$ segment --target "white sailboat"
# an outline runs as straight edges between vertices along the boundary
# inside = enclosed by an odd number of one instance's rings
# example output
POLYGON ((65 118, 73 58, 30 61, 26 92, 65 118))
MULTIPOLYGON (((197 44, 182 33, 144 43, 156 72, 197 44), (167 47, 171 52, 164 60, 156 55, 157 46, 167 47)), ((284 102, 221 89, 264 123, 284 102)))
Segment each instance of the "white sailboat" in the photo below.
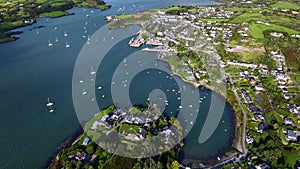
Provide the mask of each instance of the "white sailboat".
POLYGON ((53 105, 55 103, 50 102, 50 98, 48 97, 46 106, 48 107, 53 105))
POLYGON ((67 37, 68 35, 66 31, 64 31, 64 36, 67 37))
POLYGON ((87 93, 88 92, 84 89, 83 88, 82 95, 86 95, 87 93))
POLYGON ((51 105, 50 108, 49 112, 51 113, 55 111, 52 107, 51 105))
POLYGON ((53 46, 53 45, 49 39, 48 41, 48 45, 49 47, 53 46))
POLYGON ((59 40, 56 36, 55 38, 55 42, 58 42, 59 40))
POLYGON ((93 67, 91 67, 91 71, 90 74, 92 75, 96 74, 96 71, 93 70, 93 67))
POLYGON ((70 45, 67 40, 65 47, 68 48, 70 47, 70 45))

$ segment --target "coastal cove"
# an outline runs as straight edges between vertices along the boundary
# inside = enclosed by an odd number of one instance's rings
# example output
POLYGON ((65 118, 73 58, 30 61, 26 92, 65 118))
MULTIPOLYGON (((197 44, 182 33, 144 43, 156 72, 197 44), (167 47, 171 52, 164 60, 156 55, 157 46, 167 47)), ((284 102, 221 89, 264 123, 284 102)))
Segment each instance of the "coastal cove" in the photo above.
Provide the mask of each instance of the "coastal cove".
MULTIPOLYGON (((67 136, 72 134, 78 128, 79 124, 78 120, 74 112, 71 95, 71 80, 73 68, 78 54, 86 39, 81 36, 85 35, 81 28, 88 22, 87 28, 89 33, 85 36, 91 35, 102 26, 106 25, 105 16, 118 14, 123 12, 132 13, 154 8, 158 8, 187 3, 191 3, 186 5, 210 5, 215 3, 210 1, 204 2, 199 2, 195 0, 190 2, 181 2, 175 1, 154 3, 150 2, 142 2, 136 1, 131 3, 107 1, 108 4, 112 4, 112 8, 106 11, 82 8, 74 8, 68 11, 74 13, 73 15, 55 19, 41 18, 36 20, 38 22, 30 26, 17 29, 25 32, 17 36, 21 38, 17 41, 1 45, 0 50, 3 51, 0 58, 1 89, 3 106, 0 108, 2 115, 7 117, 1 119, 2 126, 1 131, 4 135, 0 142, 3 145, 8 145, 2 149, 9 152, 1 158, 0 163, 5 168, 44 168, 50 156, 56 151, 57 147, 67 136), (55 113, 50 114, 44 105, 48 96, 52 98, 57 106, 55 113), (47 45, 49 38, 53 43, 56 36, 60 41, 54 44, 53 48, 49 48, 47 45), (28 153, 37 157, 35 161, 29 160, 28 153), (71 48, 65 49, 65 41, 71 43, 71 48), (141 8, 132 8, 133 3, 141 8), (12 90, 20 95, 17 96, 12 94, 12 90), (64 31, 68 33, 68 37, 63 36, 64 31), (125 10, 121 12, 117 10, 124 7, 125 10), (20 67, 24 71, 17 71, 20 67), (44 26, 38 29, 34 29, 40 26, 44 26), (89 14, 89 19, 85 16, 89 14), (57 26, 57 30, 53 29, 57 26), (28 82, 25 84, 21 82, 28 82)), ((205 96, 201 110, 202 115, 197 117, 197 122, 189 136, 185 140, 187 147, 186 151, 192 154, 183 153, 183 157, 193 158, 202 154, 210 152, 208 156, 200 156, 200 159, 208 160, 224 154, 230 149, 234 134, 233 112, 230 105, 226 104, 225 112, 222 118, 223 123, 218 128, 208 144, 199 145, 199 143, 193 141, 198 136, 208 111, 211 91, 206 89, 199 89, 201 97, 205 96), (227 132, 223 132, 226 127, 227 132)), ((128 45, 130 38, 122 41, 107 54, 111 58, 106 61, 111 64, 97 71, 107 74, 96 79, 96 84, 104 86, 98 96, 105 94, 105 99, 97 98, 101 110, 113 103, 110 97, 109 82, 112 67, 118 65, 127 55, 141 49, 130 48, 128 45), (123 52, 121 56, 118 52, 121 48, 123 52)), ((132 94, 137 101, 146 99, 145 90, 151 90, 155 82, 143 86, 141 85, 133 86, 141 82, 146 84, 150 77, 145 76, 146 72, 144 74, 137 77, 132 85, 136 90, 132 94)), ((154 74, 153 79, 160 79, 164 85, 165 76, 159 76, 154 70, 149 73, 154 74)), ((132 26, 132 29, 139 30, 139 27, 132 26)), ((167 63, 162 62, 160 63, 168 67, 167 63)), ((115 30, 107 30, 107 33, 115 30)), ((88 112, 92 114, 96 112, 88 112)))

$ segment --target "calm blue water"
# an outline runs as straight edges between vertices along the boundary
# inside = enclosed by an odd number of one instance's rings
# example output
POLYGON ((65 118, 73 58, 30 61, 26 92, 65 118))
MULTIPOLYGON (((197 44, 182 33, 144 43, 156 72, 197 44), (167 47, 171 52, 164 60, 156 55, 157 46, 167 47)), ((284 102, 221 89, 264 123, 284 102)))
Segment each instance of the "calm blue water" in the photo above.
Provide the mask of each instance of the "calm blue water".
MULTIPOLYGON (((86 36, 91 35, 102 26, 106 24, 105 16, 122 13, 119 8, 125 9, 124 13, 132 13, 148 9, 180 4, 191 5, 205 5, 214 4, 213 2, 196 0, 180 1, 168 0, 164 1, 150 0, 146 1, 136 0, 122 2, 115 0, 108 0, 107 3, 114 5, 111 9, 103 12, 95 9, 93 14, 90 9, 75 8, 69 11, 76 13, 75 15, 54 19, 40 18, 36 24, 23 28, 19 28, 25 33, 19 35, 20 39, 14 42, 4 44, 0 45, 0 147, 3 153, 0 154, 0 167, 6 169, 27 168, 43 168, 56 150, 58 145, 68 136, 74 133, 75 129, 79 127, 79 122, 73 108, 72 93, 72 75, 75 63, 79 52, 86 41, 82 36, 86 36), (49 113, 45 104, 49 96, 55 103, 56 110, 55 113, 49 113), (29 30, 41 25, 46 27, 39 29, 29 30), (54 44, 52 48, 48 46, 48 39, 54 44), (64 48, 67 41, 71 46, 71 48, 64 48), (84 32, 83 26, 87 27, 87 33, 84 32), (64 31, 68 33, 67 37, 63 36, 64 31), (54 41, 55 37, 59 38, 59 42, 54 41), (85 14, 91 14, 88 19, 85 14)), ((212 157, 218 152, 226 151, 230 143, 232 130, 232 118, 230 113, 224 113, 223 119, 225 122, 221 124, 216 133, 211 139, 215 141, 214 148, 207 150, 207 145, 201 146, 191 138, 201 130, 205 116, 198 116, 199 121, 192 131, 190 135, 186 140, 187 144, 186 148, 192 147, 193 151, 189 154, 185 154, 186 157, 190 157, 205 158, 212 157), (224 127, 228 129, 227 133, 224 132, 224 127), (203 156, 198 156, 200 151, 203 156), (221 137, 222 142, 219 141, 221 137)), ((124 56, 120 56, 118 52, 110 51, 109 56, 117 59, 110 59, 111 64, 104 67, 102 72, 106 72, 108 77, 112 69, 111 65, 117 65, 124 56)), ((134 52, 139 49, 134 49, 127 46, 128 41, 127 39, 118 44, 116 51, 122 50, 124 55, 134 52)), ((154 83, 147 83, 143 85, 136 86, 136 99, 145 98, 145 95, 139 94, 139 90, 145 89, 153 87, 154 83)), ((101 109, 113 103, 110 98, 108 88, 101 91, 109 96, 98 104, 101 109)), ((109 83, 108 78, 110 77, 97 79, 97 83, 105 85, 109 83)), ((145 76, 138 76, 136 80, 142 83, 145 76)), ((208 112, 205 106, 201 110, 204 114, 208 112)), ((226 112, 231 112, 230 107, 226 107, 226 112)), ((209 91, 199 91, 201 95, 209 91)))

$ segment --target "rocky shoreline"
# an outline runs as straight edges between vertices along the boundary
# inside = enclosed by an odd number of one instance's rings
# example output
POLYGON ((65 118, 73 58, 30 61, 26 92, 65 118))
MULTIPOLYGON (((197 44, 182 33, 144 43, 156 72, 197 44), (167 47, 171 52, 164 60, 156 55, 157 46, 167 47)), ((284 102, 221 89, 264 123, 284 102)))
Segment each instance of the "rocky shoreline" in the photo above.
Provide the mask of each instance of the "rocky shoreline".
POLYGON ((74 134, 68 137, 61 143, 60 144, 57 149, 53 156, 51 157, 45 167, 45 168, 49 168, 55 164, 57 155, 62 151, 67 148, 71 146, 73 142, 77 140, 84 132, 83 128, 80 126, 74 133, 74 134))

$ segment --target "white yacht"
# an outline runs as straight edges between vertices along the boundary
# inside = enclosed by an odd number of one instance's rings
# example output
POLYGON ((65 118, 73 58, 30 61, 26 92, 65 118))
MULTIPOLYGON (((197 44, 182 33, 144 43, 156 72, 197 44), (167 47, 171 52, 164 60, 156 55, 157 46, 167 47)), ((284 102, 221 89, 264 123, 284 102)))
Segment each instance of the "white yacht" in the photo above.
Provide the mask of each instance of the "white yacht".
POLYGON ((50 39, 48 42, 48 46, 50 46, 50 47, 54 45, 50 42, 50 39))
POLYGON ((87 93, 88 92, 84 89, 83 88, 82 95, 86 95, 87 93))
POLYGON ((102 86, 100 86, 99 85, 98 90, 101 90, 102 88, 102 86))
POLYGON ((70 45, 67 40, 65 47, 68 48, 70 47, 70 45))
POLYGON ((65 30, 64 32, 64 36, 67 37, 68 35, 65 30))
POLYGON ((50 110, 49 111, 50 113, 54 112, 54 110, 50 105, 50 110))
POLYGON ((91 67, 91 71, 90 74, 92 75, 96 74, 96 71, 93 70, 93 67, 91 67))
POLYGON ((50 98, 48 97, 47 101, 47 105, 46 103, 47 107, 54 105, 52 104, 54 103, 50 102, 50 98))

